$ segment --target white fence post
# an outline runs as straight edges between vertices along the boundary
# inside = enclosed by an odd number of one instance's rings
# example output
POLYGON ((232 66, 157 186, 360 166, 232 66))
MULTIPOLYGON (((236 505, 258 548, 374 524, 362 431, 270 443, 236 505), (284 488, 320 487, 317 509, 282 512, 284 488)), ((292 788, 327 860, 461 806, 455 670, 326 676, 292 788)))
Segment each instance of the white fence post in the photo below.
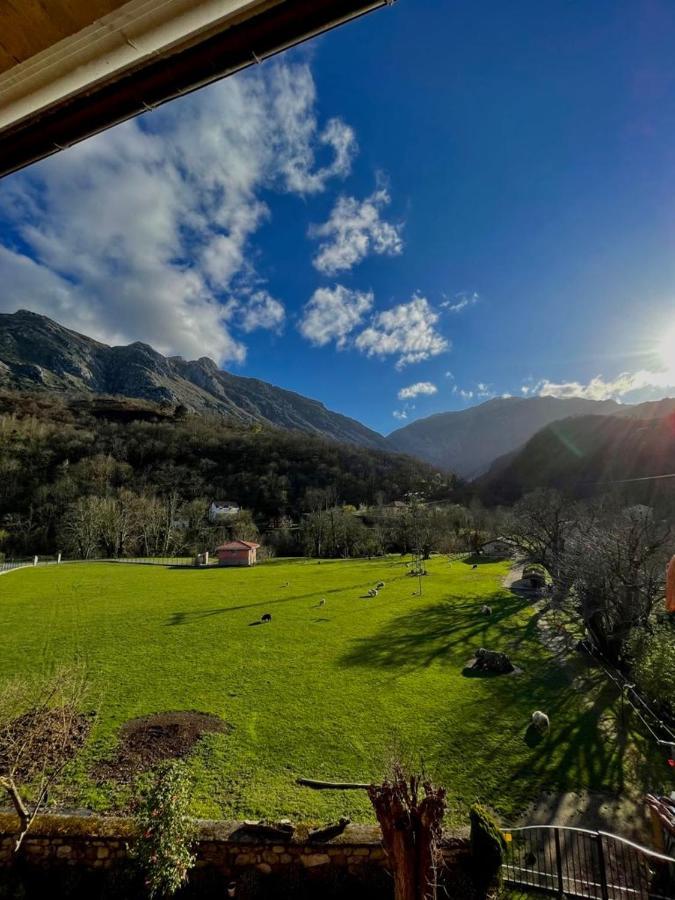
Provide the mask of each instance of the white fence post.
POLYGON ((33 566, 37 566, 38 562, 38 557, 39 556, 35 555, 33 561, 33 566))
POLYGON ((204 565, 207 566, 208 566, 209 562, 209 553, 210 552, 206 551, 204 553, 204 565))
POLYGON ((57 556, 57 564, 61 564, 62 554, 63 553, 59 552, 58 551, 57 556))

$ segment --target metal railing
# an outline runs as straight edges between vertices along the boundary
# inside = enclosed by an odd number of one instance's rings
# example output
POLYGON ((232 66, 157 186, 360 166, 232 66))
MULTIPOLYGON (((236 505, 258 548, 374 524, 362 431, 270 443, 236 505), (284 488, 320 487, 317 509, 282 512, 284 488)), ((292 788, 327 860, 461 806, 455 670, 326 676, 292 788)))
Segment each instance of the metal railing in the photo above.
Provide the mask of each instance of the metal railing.
POLYGON ((550 825, 516 828, 505 831, 506 847, 502 869, 504 883, 526 890, 548 893, 561 897, 589 900, 675 900, 675 859, 648 849, 621 837, 604 832, 550 825))

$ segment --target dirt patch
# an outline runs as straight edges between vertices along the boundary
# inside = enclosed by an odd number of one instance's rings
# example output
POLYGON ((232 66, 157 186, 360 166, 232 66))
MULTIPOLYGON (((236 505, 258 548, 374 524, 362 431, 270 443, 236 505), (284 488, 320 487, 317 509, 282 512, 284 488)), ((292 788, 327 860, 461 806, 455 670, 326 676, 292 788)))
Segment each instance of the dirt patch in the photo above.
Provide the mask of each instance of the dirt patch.
POLYGON ((183 758, 189 755, 203 736, 209 733, 227 733, 232 730, 232 726, 215 715, 194 711, 178 711, 151 715, 131 720, 124 725, 120 732, 120 743, 114 757, 101 763, 97 768, 95 775, 99 780, 112 779, 119 781, 126 781, 166 760, 183 758))
POLYGON ((92 714, 74 712, 71 708, 31 709, 16 718, 0 731, 0 774, 7 773, 10 767, 14 767, 15 778, 20 781, 28 781, 40 773, 53 771, 74 757, 84 745, 90 731, 93 720, 92 714))

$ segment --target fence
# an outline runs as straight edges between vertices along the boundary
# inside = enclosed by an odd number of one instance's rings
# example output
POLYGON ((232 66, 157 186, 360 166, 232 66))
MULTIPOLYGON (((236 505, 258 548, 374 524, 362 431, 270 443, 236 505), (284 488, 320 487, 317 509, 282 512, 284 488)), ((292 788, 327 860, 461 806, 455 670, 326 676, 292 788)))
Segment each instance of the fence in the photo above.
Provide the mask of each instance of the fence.
MULTIPOLYGON (((0 574, 21 568, 32 567, 39 567, 52 565, 103 562, 107 563, 126 564, 167 566, 187 568, 195 568, 196 564, 194 556, 169 557, 117 558, 106 558, 67 560, 60 557, 41 556, 7 560, 0 560, 0 574)), ((200 562, 199 569, 218 565, 218 559, 210 556, 208 562, 200 562)))
POLYGON ((552 825, 516 828, 504 833, 507 843, 502 870, 505 883, 522 889, 587 900, 673 900, 675 896, 675 859, 652 851, 628 840, 604 832, 552 825))

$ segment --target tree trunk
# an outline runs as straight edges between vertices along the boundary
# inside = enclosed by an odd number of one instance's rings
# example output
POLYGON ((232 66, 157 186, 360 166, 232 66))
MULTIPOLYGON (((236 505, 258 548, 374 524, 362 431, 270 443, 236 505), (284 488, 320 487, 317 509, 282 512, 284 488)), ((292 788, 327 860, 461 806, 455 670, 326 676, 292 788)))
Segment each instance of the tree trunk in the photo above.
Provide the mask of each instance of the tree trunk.
POLYGON ((436 789, 427 781, 423 782, 419 776, 404 777, 401 767, 396 767, 393 781, 386 781, 380 786, 372 785, 369 789, 369 796, 382 830, 384 844, 390 863, 394 882, 395 900, 437 900, 437 872, 441 859, 439 844, 442 834, 442 821, 446 806, 444 789, 436 789))

